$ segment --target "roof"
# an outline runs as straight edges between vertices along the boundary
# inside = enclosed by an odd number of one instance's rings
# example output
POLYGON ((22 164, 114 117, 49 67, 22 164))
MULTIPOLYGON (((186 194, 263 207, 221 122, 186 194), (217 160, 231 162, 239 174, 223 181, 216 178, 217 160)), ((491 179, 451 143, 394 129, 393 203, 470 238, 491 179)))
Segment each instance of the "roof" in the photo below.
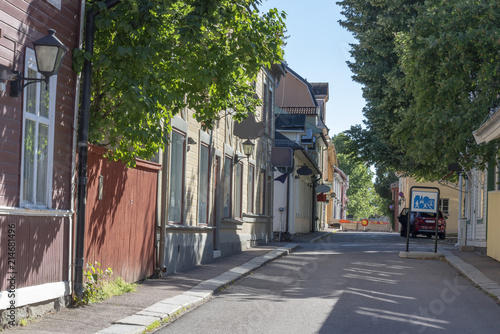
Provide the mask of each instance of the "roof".
POLYGON ((329 94, 329 84, 327 83, 311 83, 313 94, 323 96, 328 96, 329 94))
POLYGON ((295 142, 291 140, 282 134, 276 131, 275 134, 275 146, 278 147, 289 147, 295 150, 298 149, 303 149, 302 146, 295 142))
POLYGON ((285 66, 285 70, 293 75, 298 79, 304 83, 308 88, 308 90, 311 96, 311 98, 315 106, 317 106, 316 98, 314 95, 313 91, 313 87, 306 79, 302 78, 299 74, 294 71, 286 64, 284 64, 285 66))

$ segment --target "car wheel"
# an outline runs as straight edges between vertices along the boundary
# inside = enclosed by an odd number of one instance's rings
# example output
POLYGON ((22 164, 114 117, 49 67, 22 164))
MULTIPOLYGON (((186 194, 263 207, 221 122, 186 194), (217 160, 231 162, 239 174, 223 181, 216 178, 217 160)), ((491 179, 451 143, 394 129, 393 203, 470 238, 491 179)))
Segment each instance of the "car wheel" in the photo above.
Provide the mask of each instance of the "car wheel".
POLYGON ((445 240, 445 236, 446 236, 445 232, 441 232, 443 233, 439 233, 439 239, 441 240, 445 240))

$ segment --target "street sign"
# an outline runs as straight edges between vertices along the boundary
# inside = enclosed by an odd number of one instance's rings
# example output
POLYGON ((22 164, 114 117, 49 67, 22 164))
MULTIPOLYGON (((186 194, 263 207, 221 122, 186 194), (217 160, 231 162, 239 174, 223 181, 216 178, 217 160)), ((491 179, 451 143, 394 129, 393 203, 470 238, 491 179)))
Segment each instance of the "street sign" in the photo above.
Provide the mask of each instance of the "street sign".
POLYGON ((438 197, 438 192, 417 191, 413 191, 411 201, 411 211, 416 212, 437 213, 438 197))

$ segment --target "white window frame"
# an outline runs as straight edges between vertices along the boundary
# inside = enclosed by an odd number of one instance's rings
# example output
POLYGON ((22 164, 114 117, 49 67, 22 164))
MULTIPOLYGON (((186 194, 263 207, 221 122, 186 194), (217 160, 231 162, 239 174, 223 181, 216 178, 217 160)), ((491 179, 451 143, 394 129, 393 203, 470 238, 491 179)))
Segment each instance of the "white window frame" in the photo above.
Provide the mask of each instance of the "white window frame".
POLYGON ((210 149, 209 145, 204 143, 200 143, 199 150, 199 174, 198 191, 198 210, 197 225, 208 225, 209 221, 209 205, 210 183, 210 149), (201 196, 202 196, 202 188, 206 186, 206 193, 205 198, 206 208, 203 208, 201 204, 203 203, 201 196), (202 159, 202 150, 206 148, 208 155, 208 159, 202 159), (207 173, 207 178, 206 182, 202 182, 202 170, 205 170, 207 173), (206 220, 203 224, 202 220, 206 220))
POLYGON ((439 206, 439 208, 443 215, 449 215, 449 198, 440 198, 439 201, 440 201, 439 206), (447 202, 446 206, 447 210, 445 212, 444 207, 445 207, 444 203, 445 201, 447 202))
POLYGON ((243 211, 242 207, 243 205, 243 164, 241 161, 233 165, 235 169, 233 173, 234 183, 234 201, 233 205, 234 217, 237 219, 242 219, 242 215, 243 211), (239 173, 239 181, 238 178, 238 171, 239 173))
MULTIPOLYGON (((48 118, 39 115, 40 110, 39 101, 42 87, 41 82, 31 83, 30 86, 36 90, 35 114, 27 112, 28 100, 27 87, 24 88, 23 93, 22 143, 21 163, 20 170, 21 175, 20 182, 20 207, 42 209, 52 209, 53 165, 54 137, 56 93, 57 85, 57 76, 52 76, 49 81, 49 89, 50 93, 49 98, 48 118), (48 126, 48 158, 46 181, 47 187, 45 195, 45 199, 43 204, 36 204, 37 184, 37 162, 35 158, 34 162, 35 170, 33 180, 33 196, 31 201, 25 201, 24 186, 25 140, 26 120, 30 120, 35 122, 35 156, 38 142, 38 124, 44 124, 48 126)), ((35 54, 33 49, 26 48, 24 71, 26 75, 29 69, 37 70, 35 54)), ((37 72, 36 78, 42 78, 41 74, 37 72)))
POLYGON ((171 136, 170 152, 169 181, 169 201, 168 205, 169 211, 168 218, 168 223, 174 225, 183 225, 185 221, 185 212, 184 212, 186 204, 185 199, 185 191, 186 187, 185 183, 187 152, 186 144, 187 140, 187 133, 173 126, 170 136, 171 136), (173 145, 172 147, 174 133, 182 137, 183 139, 182 148, 181 146, 182 158, 181 164, 182 176, 174 175, 181 180, 180 189, 180 200, 181 202, 179 210, 180 210, 180 220, 172 220, 174 214, 171 215, 172 200, 171 195, 173 184, 172 153, 173 145))

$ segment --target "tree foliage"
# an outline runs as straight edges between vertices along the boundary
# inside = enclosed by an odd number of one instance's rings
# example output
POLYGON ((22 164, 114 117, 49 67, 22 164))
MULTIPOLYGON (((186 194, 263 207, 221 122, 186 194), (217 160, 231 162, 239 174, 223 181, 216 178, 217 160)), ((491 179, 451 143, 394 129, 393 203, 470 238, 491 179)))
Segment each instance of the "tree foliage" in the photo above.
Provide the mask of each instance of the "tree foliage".
MULTIPOLYGON (((259 12, 256 7, 260 0, 124 0, 110 10, 103 10, 96 18, 96 30, 93 66, 90 135, 90 141, 109 144, 113 151, 113 158, 128 162, 133 161, 135 157, 149 158, 167 143, 170 119, 186 107, 193 109, 195 118, 206 128, 212 128, 216 120, 230 113, 234 119, 239 120, 254 112, 260 101, 254 97, 255 89, 252 84, 261 68, 281 61, 285 14, 273 9, 265 13, 259 12)), ((75 62, 78 67, 88 55, 83 52, 75 52, 75 62)), ((87 1, 88 5, 100 5, 99 1, 87 1)))
POLYGON ((380 206, 382 202, 376 192, 372 181, 373 177, 373 173, 367 165, 360 161, 351 148, 351 141, 344 133, 340 133, 331 140, 334 144, 337 152, 338 167, 349 176, 349 187, 347 191, 347 196, 349 200, 347 204, 347 213, 357 218, 367 218, 381 215, 382 211, 380 206))
POLYGON ((497 106, 500 81, 500 43, 499 26, 500 4, 496 1, 475 1, 457 0, 453 1, 397 0, 347 0, 338 2, 342 7, 346 19, 339 23, 352 32, 358 41, 350 50, 355 61, 349 64, 355 80, 363 85, 363 95, 367 103, 364 112, 366 119, 366 129, 359 126, 353 127, 347 132, 364 159, 379 166, 385 166, 419 178, 436 179, 445 175, 449 164, 459 162, 465 169, 483 165, 495 153, 494 145, 476 145, 471 132, 478 128, 487 115, 490 108, 497 106))

